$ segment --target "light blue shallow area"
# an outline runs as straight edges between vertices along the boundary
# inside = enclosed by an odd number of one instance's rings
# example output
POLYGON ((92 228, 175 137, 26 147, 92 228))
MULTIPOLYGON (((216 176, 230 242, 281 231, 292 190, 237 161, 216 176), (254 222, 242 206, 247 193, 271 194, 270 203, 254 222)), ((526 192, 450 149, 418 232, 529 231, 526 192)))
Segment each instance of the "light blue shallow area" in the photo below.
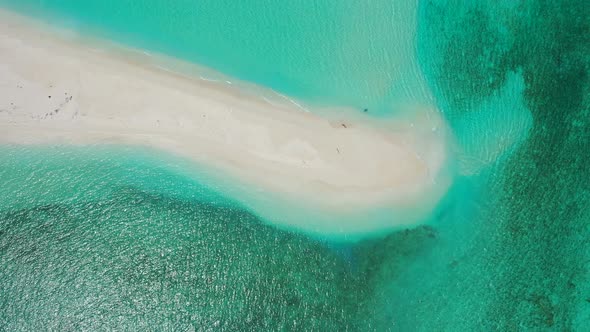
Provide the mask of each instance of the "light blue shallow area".
POLYGON ((0 286, 0 319, 0 327, 10 330, 52 328, 57 330, 146 329, 167 330, 468 331, 585 331, 590 315, 590 221, 589 138, 590 9, 584 1, 469 1, 439 0, 421 1, 418 9, 411 1, 148 1, 0 0, 4 4, 50 21, 138 47, 161 52, 209 66, 238 79, 254 82, 312 103, 368 108, 371 116, 394 115, 399 101, 435 102, 454 131, 454 152, 460 174, 428 225, 351 245, 324 241, 274 229, 185 173, 178 160, 150 151, 96 147, 89 149, 4 147, 0 153, 0 286))
POLYGON ((388 114, 395 111, 390 106, 398 100, 423 100, 428 97, 415 60, 415 37, 416 1, 381 1, 363 2, 347 0, 307 1, 303 0, 285 1, 259 0, 250 1, 140 0, 91 0, 87 1, 65 0, 26 0, 22 1, 2 0, 1 2, 26 13, 48 18, 52 23, 103 36, 141 48, 158 51, 207 66, 233 77, 267 86, 277 91, 315 104, 351 106, 360 110, 367 108, 374 114, 388 114))

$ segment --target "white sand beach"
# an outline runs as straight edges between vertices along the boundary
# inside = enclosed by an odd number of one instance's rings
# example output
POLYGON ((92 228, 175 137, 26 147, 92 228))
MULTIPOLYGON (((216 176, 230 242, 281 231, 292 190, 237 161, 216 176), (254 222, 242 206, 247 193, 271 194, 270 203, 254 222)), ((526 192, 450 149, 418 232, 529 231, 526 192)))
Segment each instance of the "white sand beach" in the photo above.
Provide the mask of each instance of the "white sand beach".
MULTIPOLYGON (((162 68, 154 57, 82 38, 76 34, 45 27, 42 23, 0 9, 0 144, 125 144, 146 146, 164 150, 192 160, 198 165, 210 168, 215 176, 210 181, 222 190, 240 182, 242 190, 226 190, 238 201, 268 222, 317 234, 366 234, 418 223, 428 214, 446 192, 451 180, 446 172, 447 156, 447 131, 443 120, 431 105, 408 105, 405 117, 387 122, 373 120, 356 110, 306 112, 291 102, 270 103, 252 93, 227 84, 212 82, 162 68), (298 214, 280 215, 279 206, 299 210, 298 214), (392 212, 375 218, 371 212, 385 208, 392 212), (256 188, 257 195, 247 194, 248 188, 256 188)), ((168 68, 189 68, 190 64, 170 60, 164 65, 168 68)))

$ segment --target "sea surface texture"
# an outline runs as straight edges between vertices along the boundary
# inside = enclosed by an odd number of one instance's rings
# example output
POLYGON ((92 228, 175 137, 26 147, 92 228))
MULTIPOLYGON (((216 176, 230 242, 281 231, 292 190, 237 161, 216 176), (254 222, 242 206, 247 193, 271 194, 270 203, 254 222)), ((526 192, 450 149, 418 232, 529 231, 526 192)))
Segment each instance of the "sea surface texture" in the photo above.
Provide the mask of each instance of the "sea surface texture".
POLYGON ((85 0, 0 0, 0 4, 58 25, 154 52, 159 52, 204 65, 236 79, 259 84, 309 104, 348 106, 381 118, 396 114, 399 103, 419 101, 437 105, 454 133, 452 157, 458 166, 454 185, 441 204, 440 212, 425 225, 354 244, 340 244, 275 229, 184 172, 173 157, 152 151, 111 146, 73 147, 0 147, 0 331, 100 331, 105 330, 208 331, 587 331, 590 324, 590 152, 590 8, 586 0, 474 1, 435 0, 423 1, 315 1, 85 0))

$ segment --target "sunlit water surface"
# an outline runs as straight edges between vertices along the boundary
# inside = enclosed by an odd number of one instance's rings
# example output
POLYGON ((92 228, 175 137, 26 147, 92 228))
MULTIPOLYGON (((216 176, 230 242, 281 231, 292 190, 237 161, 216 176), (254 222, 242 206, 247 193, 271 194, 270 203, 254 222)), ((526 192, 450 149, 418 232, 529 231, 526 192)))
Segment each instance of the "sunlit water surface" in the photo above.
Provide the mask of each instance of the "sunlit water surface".
POLYGON ((417 5, 411 1, 240 1, 152 0, 148 1, 0 0, 1 4, 70 28, 199 63, 234 77, 266 86, 310 104, 351 106, 380 118, 395 114, 397 104, 403 101, 431 102, 442 111, 454 134, 453 158, 458 167, 456 181, 434 217, 423 226, 393 233, 352 245, 336 243, 277 230, 189 175, 176 158, 159 152, 111 146, 75 147, 0 147, 0 330, 265 330, 370 331, 583 330, 590 318, 590 245, 589 116, 589 9, 585 1, 484 1, 430 0, 417 5))

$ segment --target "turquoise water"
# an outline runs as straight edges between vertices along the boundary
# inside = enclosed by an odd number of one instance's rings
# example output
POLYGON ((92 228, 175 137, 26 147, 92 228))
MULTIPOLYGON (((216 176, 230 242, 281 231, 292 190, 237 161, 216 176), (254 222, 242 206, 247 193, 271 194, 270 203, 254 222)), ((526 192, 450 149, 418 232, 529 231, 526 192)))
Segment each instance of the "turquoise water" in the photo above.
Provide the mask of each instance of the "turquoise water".
POLYGON ((173 159, 152 152, 110 147, 76 148, 2 148, 0 163, 0 326, 6 330, 146 330, 488 331, 586 331, 590 317, 590 156, 590 88, 588 72, 590 65, 590 10, 585 1, 468 1, 434 0, 421 2, 414 17, 411 2, 393 1, 292 1, 288 2, 258 1, 12 1, 0 0, 25 11, 66 19, 68 26, 201 63, 243 80, 252 81, 310 102, 370 108, 370 114, 392 115, 399 100, 435 100, 456 135, 456 157, 461 171, 437 215, 428 225, 351 245, 330 243, 274 229, 182 171, 173 159))
POLYGON ((354 290, 358 281, 350 272, 350 264, 324 245, 303 236, 278 231, 261 223, 252 215, 171 167, 163 167, 162 160, 173 160, 166 156, 118 147, 73 148, 63 147, 27 148, 5 147, 1 149, 0 176, 4 182, 0 194, 4 201, 0 219, 0 326, 6 331, 29 330, 170 330, 211 329, 234 330, 302 329, 307 330, 344 329, 351 324, 346 320, 354 307, 346 308, 353 298, 362 295, 354 290))
POLYGON ((416 74, 417 64, 414 54, 416 4, 412 1, 393 2, 377 1, 366 3, 350 0, 307 1, 301 0, 282 2, 269 0, 253 1, 207 1, 179 0, 172 2, 165 0, 84 1, 66 0, 27 0, 23 1, 1 0, 0 4, 5 3, 27 13, 34 13, 42 17, 48 15, 54 24, 58 17, 61 25, 104 36, 142 48, 159 51, 208 66, 231 76, 270 87, 280 92, 317 104, 352 106, 361 110, 368 107, 375 114, 393 112, 389 105, 402 97, 422 101, 429 97, 421 78, 416 74))

